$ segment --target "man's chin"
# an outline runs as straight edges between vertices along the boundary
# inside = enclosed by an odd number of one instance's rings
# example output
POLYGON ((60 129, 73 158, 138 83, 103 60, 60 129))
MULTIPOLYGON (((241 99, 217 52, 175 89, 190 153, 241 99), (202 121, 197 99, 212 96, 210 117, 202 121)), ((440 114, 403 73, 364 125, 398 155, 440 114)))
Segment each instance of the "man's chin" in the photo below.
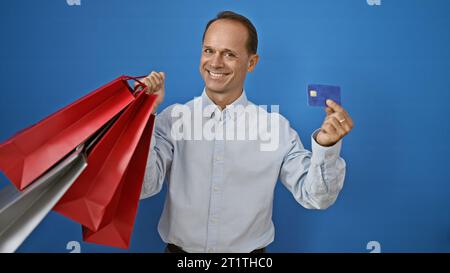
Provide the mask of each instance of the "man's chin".
POLYGON ((214 93, 218 93, 222 94, 227 92, 227 89, 225 87, 221 86, 210 85, 206 85, 206 89, 210 92, 214 93))

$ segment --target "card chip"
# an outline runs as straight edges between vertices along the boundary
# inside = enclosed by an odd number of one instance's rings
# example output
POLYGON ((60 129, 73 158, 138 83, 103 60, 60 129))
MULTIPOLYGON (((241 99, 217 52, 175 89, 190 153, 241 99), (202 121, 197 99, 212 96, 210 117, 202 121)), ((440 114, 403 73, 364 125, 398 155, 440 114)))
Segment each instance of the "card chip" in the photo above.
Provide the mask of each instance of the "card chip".
POLYGON ((340 86, 327 85, 321 84, 309 84, 306 90, 307 102, 308 106, 314 106, 327 107, 326 100, 330 99, 334 101, 338 104, 341 105, 340 92, 340 86))

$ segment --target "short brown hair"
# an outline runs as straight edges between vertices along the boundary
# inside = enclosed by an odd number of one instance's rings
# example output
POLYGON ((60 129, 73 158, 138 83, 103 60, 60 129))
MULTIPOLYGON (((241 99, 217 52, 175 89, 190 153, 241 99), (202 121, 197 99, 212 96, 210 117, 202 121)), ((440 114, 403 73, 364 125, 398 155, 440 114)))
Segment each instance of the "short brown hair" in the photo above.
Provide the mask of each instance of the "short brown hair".
POLYGON ((221 19, 226 19, 235 21, 239 22, 244 25, 247 29, 248 35, 247 42, 246 46, 249 53, 252 54, 256 54, 257 50, 258 42, 257 32, 256 29, 249 19, 244 16, 231 11, 223 11, 218 13, 216 17, 208 22, 205 28, 203 35, 202 42, 204 41, 205 35, 210 25, 214 22, 221 19))

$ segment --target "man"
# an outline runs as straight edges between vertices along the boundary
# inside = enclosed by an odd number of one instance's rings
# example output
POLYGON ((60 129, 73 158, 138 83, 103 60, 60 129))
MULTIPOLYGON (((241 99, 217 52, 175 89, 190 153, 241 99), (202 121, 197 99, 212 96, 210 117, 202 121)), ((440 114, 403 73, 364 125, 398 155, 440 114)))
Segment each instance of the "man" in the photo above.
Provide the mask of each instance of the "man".
MULTIPOLYGON (((161 237, 168 245, 166 252, 264 252, 265 247, 274 240, 272 213, 274 188, 278 178, 291 191, 294 197, 303 207, 311 209, 325 209, 334 203, 343 185, 345 173, 345 161, 339 157, 342 139, 353 127, 352 119, 342 107, 331 101, 327 101, 326 117, 320 129, 312 134, 312 152, 305 150, 297 134, 286 119, 277 113, 267 113, 248 101, 243 88, 246 74, 253 71, 258 62, 256 30, 248 18, 229 11, 219 13, 205 28, 199 71, 206 85, 202 95, 184 105, 173 105, 158 113, 141 198, 147 198, 159 192, 166 177, 168 192, 158 228, 161 237), (202 124, 210 122, 215 129, 208 131, 221 134, 220 125, 238 123, 249 116, 251 120, 261 122, 256 117, 256 112, 247 111, 252 105, 266 119, 271 119, 270 128, 277 129, 277 142, 270 148, 262 149, 263 139, 250 139, 230 140, 218 137, 213 139, 200 134, 201 138, 192 138, 199 130, 208 128, 195 125, 195 118, 191 114, 180 124, 180 113, 193 113, 200 107, 202 124), (245 111, 238 111, 232 115, 230 109, 239 107, 245 111)), ((159 95, 157 105, 163 100, 165 74, 153 72, 143 80, 149 87, 149 92, 159 95)), ((243 122, 236 131, 251 129, 251 122, 243 122)))

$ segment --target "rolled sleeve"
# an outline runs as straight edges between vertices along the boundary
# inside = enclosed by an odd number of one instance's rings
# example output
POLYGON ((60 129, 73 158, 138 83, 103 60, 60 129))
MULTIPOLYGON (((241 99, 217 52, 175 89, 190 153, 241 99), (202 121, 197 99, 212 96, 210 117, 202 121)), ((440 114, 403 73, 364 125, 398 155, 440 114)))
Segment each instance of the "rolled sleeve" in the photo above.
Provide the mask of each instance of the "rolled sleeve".
POLYGON ((316 142, 315 137, 319 130, 316 130, 312 135, 312 153, 304 148, 296 132, 292 129, 290 129, 289 151, 286 156, 282 165, 280 175, 280 179, 285 186, 291 191, 295 199, 304 207, 310 209, 325 209, 332 205, 336 200, 339 193, 343 186, 346 164, 344 160, 340 157, 341 141, 332 146, 328 147, 321 146, 316 142))
POLYGON ((314 164, 319 165, 323 164, 327 161, 334 161, 338 160, 340 153, 342 145, 342 140, 338 141, 337 143, 332 146, 326 147, 321 145, 317 143, 316 139, 315 139, 320 129, 318 129, 312 134, 311 138, 312 148, 312 154, 311 163, 314 164))

